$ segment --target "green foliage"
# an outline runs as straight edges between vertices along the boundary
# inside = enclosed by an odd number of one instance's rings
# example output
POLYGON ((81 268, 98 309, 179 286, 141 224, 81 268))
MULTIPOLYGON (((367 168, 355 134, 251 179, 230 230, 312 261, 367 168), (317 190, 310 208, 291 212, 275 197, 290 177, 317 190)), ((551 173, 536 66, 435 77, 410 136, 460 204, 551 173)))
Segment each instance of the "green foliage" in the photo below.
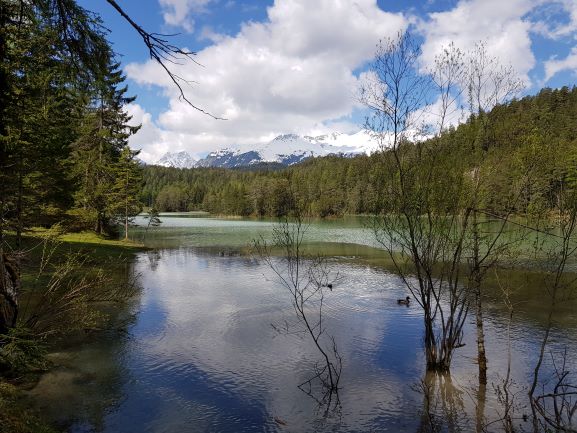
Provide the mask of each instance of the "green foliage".
POLYGON ((48 226, 68 219, 72 227, 83 228, 89 225, 101 234, 111 227, 119 214, 112 207, 117 198, 113 193, 121 155, 129 136, 137 131, 139 127, 129 125, 131 119, 122 108, 135 99, 126 95, 125 80, 98 19, 71 0, 50 1, 12 2, 3 0, 1 4, 0 24, 0 88, 0 237, 5 229, 16 230, 19 240, 22 231, 31 226, 48 226))
POLYGON ((149 209, 148 213, 144 218, 148 220, 147 228, 145 229, 147 230, 151 227, 158 227, 162 222, 159 217, 159 211, 154 207, 153 207, 149 209))
POLYGON ((109 215, 113 215, 119 222, 124 225, 125 235, 125 239, 128 239, 128 226, 132 223, 134 216, 140 213, 142 207, 138 199, 141 186, 141 170, 139 165, 135 158, 138 152, 131 151, 128 147, 124 147, 116 163, 112 168, 114 177, 114 182, 108 194, 108 202, 107 211, 109 215))
POLYGON ((37 415, 30 407, 30 402, 25 398, 20 390, 15 385, 0 381, 0 433, 53 433, 57 431, 53 429, 45 423, 40 420, 37 415))
POLYGON ((10 329, 8 335, 0 335, 0 371, 6 376, 16 377, 33 370, 44 370, 47 366, 47 362, 45 358, 45 345, 40 338, 29 329, 19 327, 10 329))
MULTIPOLYGON (((556 90, 544 89, 538 94, 497 106, 490 112, 475 116, 456 128, 449 129, 432 143, 420 147, 410 143, 403 143, 401 151, 414 206, 423 205, 423 200, 435 200, 438 212, 461 212, 467 196, 460 202, 449 199, 461 189, 470 187, 472 173, 478 172, 483 190, 479 192, 480 208, 497 215, 512 210, 518 214, 548 213, 557 209, 559 196, 564 189, 577 187, 577 107, 577 88, 556 90), (428 173, 419 169, 418 158, 435 157, 435 173, 428 173), (421 150, 434 149, 430 155, 420 155, 421 150)), ((313 159, 283 170, 267 171, 230 170, 210 168, 182 169, 148 166, 143 171, 144 184, 141 195, 142 204, 154 204, 161 211, 178 211, 201 210, 213 213, 277 217, 286 214, 286 194, 289 185, 301 207, 309 209, 314 216, 331 217, 346 214, 374 214, 398 210, 399 202, 394 194, 395 170, 391 151, 377 154, 347 158, 332 156, 313 159)))
POLYGON ((131 152, 127 145, 128 137, 138 131, 139 126, 129 126, 131 117, 126 114, 123 107, 135 99, 124 95, 128 89, 121 86, 125 78, 119 70, 119 64, 110 62, 107 74, 93 84, 91 91, 84 96, 89 101, 83 108, 83 113, 79 126, 79 136, 70 146, 71 152, 70 157, 72 180, 79 186, 74 195, 75 208, 82 209, 83 219, 90 218, 90 226, 95 232, 102 234, 110 232, 115 222, 124 221, 139 212, 134 210, 137 206, 136 201, 132 199, 138 192, 140 182, 138 164, 134 159, 138 152, 131 152))

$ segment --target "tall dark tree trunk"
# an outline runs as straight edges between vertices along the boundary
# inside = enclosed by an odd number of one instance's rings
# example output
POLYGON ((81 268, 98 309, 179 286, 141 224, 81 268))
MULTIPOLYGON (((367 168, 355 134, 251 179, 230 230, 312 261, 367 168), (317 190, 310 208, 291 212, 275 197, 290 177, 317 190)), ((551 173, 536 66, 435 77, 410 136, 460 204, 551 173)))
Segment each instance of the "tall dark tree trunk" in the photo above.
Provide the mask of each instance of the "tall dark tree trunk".
POLYGON ((478 288, 475 292, 476 314, 477 345, 478 355, 479 384, 486 385, 487 383, 487 360, 485 346, 485 341, 483 319, 482 303, 480 290, 478 288))
MULTIPOLYGON (((10 328, 15 326, 18 313, 18 304, 17 299, 20 283, 20 276, 18 267, 15 260, 9 255, 4 253, 4 219, 7 212, 9 176, 8 171, 8 153, 7 140, 0 140, 0 186, 0 233, 0 334, 6 334, 10 328)), ((8 30, 9 14, 7 2, 0 2, 0 122, 0 136, 6 137, 7 130, 5 119, 5 114, 9 99, 8 80, 5 66, 7 59, 7 45, 6 38, 8 30)))
POLYGON ((16 325, 18 314, 18 301, 17 297, 20 287, 20 275, 19 268, 14 258, 4 253, 0 246, 0 334, 5 334, 16 325))
POLYGON ((24 168, 22 150, 20 149, 18 153, 18 186, 16 206, 16 215, 17 219, 16 226, 16 244, 18 249, 20 249, 22 242, 23 220, 23 206, 24 184, 24 168))
POLYGON ((477 348, 478 354, 477 358, 479 374, 479 385, 487 385, 487 361, 485 343, 483 316, 482 296, 481 289, 483 277, 480 260, 480 240, 479 225, 477 211, 473 209, 472 214, 473 248, 472 267, 470 277, 470 285, 475 297, 476 330, 477 336, 477 348))

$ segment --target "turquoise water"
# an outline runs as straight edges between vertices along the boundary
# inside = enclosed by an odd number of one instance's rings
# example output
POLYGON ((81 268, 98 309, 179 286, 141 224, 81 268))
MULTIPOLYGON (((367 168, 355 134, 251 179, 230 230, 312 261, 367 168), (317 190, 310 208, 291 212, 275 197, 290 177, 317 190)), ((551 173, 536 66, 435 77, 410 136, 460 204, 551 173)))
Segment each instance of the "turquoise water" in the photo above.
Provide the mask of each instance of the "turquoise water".
MULTIPOLYGON (((270 239, 272 229, 276 222, 272 220, 243 219, 233 218, 226 219, 209 217, 205 215, 191 214, 162 214, 161 218, 162 224, 158 227, 153 227, 148 230, 143 229, 147 223, 146 219, 140 216, 136 218, 135 222, 138 226, 131 229, 131 237, 141 240, 148 246, 159 248, 186 247, 219 247, 240 248, 248 246, 256 239, 262 236, 266 239, 270 239)), ((327 242, 338 244, 353 244, 374 247, 378 247, 371 230, 367 227, 370 222, 369 217, 349 217, 338 220, 312 220, 308 225, 306 236, 306 243, 327 242)))

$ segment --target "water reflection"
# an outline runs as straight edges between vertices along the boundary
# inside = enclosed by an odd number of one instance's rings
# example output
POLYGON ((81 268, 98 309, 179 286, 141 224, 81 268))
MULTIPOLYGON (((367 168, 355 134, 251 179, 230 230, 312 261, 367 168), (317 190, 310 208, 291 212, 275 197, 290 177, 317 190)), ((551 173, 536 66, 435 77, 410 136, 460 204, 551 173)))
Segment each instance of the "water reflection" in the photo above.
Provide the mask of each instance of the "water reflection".
POLYGON ((94 431, 99 432, 107 430, 107 414, 119 406, 124 396, 123 387, 129 379, 130 373, 121 361, 126 353, 127 337, 115 333, 101 336, 91 343, 50 354, 49 358, 57 367, 43 376, 35 388, 29 393, 43 414, 61 428, 76 431, 94 431))
MULTIPOLYGON (((343 279, 326 298, 325 325, 334 335, 343 359, 342 387, 337 405, 318 405, 299 390, 298 385, 307 379, 318 356, 313 346, 298 335, 278 335, 270 324, 293 320, 294 313, 284 290, 279 287, 269 268, 249 256, 221 255, 210 249, 181 248, 142 253, 134 265, 134 272, 140 274, 144 291, 138 307, 138 318, 130 330, 131 338, 105 340, 66 354, 66 368, 45 379, 34 392, 55 417, 71 426, 70 431, 137 432, 216 431, 220 432, 265 431, 473 431, 477 414, 475 349, 474 330, 469 324, 465 330, 465 346, 457 352, 451 377, 424 375, 422 347, 422 319, 418 307, 399 306, 395 300, 405 296, 404 287, 398 277, 379 268, 340 261, 335 262, 343 279)), ((538 339, 538 321, 524 320, 512 324, 512 375, 516 383, 523 384, 529 376, 538 339)), ((498 380, 498 372, 505 372, 507 343, 504 330, 508 323, 496 301, 489 311, 486 328, 490 366, 490 383, 498 380)), ((496 419, 499 405, 495 393, 487 392, 484 419, 496 419)), ((565 325, 565 333, 557 334, 556 344, 575 348, 576 329, 565 325)))

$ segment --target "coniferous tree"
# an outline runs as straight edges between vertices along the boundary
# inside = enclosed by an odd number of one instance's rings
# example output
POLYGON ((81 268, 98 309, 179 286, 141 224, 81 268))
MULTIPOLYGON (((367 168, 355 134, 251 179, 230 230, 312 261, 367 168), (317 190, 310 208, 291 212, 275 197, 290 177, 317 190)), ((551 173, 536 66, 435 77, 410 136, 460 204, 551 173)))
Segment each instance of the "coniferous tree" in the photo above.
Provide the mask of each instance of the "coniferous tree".
POLYGON ((80 137, 73 145, 71 162, 74 166, 73 174, 79 186, 75 199, 76 204, 74 215, 78 217, 84 222, 91 225, 96 234, 105 234, 109 232, 114 218, 109 212, 113 198, 110 192, 116 181, 115 176, 115 166, 121 157, 123 150, 127 147, 128 137, 138 131, 139 127, 129 125, 131 118, 124 110, 124 106, 132 102, 135 98, 126 96, 127 86, 121 86, 126 78, 119 69, 119 64, 111 64, 109 72, 97 82, 93 91, 90 102, 86 109, 82 122, 80 137))
POLYGON ((115 180, 111 190, 108 202, 108 214, 112 216, 116 221, 121 222, 124 227, 124 239, 128 240, 128 229, 134 218, 142 209, 139 196, 142 180, 141 170, 138 163, 135 158, 138 153, 126 146, 122 151, 118 161, 113 168, 113 172, 115 180))

